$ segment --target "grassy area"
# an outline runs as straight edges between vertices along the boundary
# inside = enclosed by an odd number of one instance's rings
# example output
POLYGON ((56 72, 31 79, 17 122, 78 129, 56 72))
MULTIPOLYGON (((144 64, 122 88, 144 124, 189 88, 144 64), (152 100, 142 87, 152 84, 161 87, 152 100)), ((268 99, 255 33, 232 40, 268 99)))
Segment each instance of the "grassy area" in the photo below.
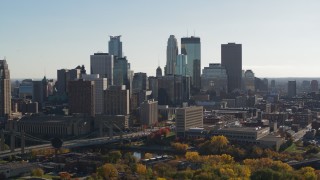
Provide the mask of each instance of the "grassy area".
POLYGON ((286 149, 285 152, 294 153, 303 153, 305 151, 303 147, 299 147, 294 143, 286 149))

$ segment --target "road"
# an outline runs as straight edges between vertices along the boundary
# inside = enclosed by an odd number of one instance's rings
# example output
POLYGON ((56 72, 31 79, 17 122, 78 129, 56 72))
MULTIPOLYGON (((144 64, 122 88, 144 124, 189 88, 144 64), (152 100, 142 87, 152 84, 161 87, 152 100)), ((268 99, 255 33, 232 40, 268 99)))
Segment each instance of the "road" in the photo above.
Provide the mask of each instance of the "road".
MULTIPOLYGON (((120 136, 113 136, 112 138, 108 137, 101 137, 89 139, 84 139, 72 140, 64 142, 62 148, 72 148, 89 146, 94 145, 98 145, 108 143, 117 142, 121 140, 129 140, 137 138, 144 137, 148 136, 152 131, 147 131, 149 132, 136 132, 122 135, 122 139, 120 136)), ((31 152, 31 150, 38 149, 43 149, 50 148, 52 147, 50 143, 46 144, 45 144, 27 147, 25 149, 25 153, 31 152)), ((9 150, 4 151, 0 152, 0 158, 7 157, 7 156, 21 154, 21 148, 16 148, 14 152, 12 152, 9 150)))

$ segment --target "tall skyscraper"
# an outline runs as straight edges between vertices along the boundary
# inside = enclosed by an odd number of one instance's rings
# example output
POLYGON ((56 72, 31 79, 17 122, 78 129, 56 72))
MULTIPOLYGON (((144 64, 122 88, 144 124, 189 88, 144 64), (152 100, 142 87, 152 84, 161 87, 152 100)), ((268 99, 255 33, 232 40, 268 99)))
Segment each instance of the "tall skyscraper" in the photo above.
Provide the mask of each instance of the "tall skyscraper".
POLYGON ((208 92, 208 91, 213 93, 217 96, 220 96, 221 93, 226 93, 227 91, 227 87, 228 79, 225 67, 220 64, 216 64, 212 63, 213 64, 209 64, 209 67, 204 67, 201 78, 201 87, 202 91, 208 92))
POLYGON ((122 56, 122 42, 120 40, 121 36, 110 36, 109 47, 109 54, 114 55, 112 56, 117 56, 119 58, 123 57, 122 56))
POLYGON ((158 101, 159 105, 182 106, 181 105, 182 103, 188 101, 190 97, 190 77, 188 76, 174 75, 166 75, 168 76, 163 76, 158 78, 158 101))
POLYGON ((68 85, 69 81, 73 81, 80 78, 81 76, 81 69, 59 69, 61 70, 57 70, 57 80, 56 85, 58 93, 61 94, 68 93, 68 85))
POLYGON ((82 75, 82 79, 85 81, 94 81, 95 87, 95 114, 103 114, 104 110, 104 92, 107 88, 108 86, 107 82, 107 78, 101 78, 100 79, 99 74, 91 74, 89 75, 82 75))
POLYGON ((161 77, 162 75, 162 70, 160 66, 158 66, 158 68, 156 70, 156 77, 161 77))
POLYGON ((140 72, 138 73, 134 73, 133 81, 132 85, 133 87, 133 91, 137 91, 146 90, 148 89, 148 81, 147 74, 145 73, 140 72))
MULTIPOLYGON (((194 75, 198 73, 201 73, 197 68, 194 68, 194 65, 200 65, 201 68, 201 49, 200 38, 198 37, 190 36, 192 37, 181 38, 181 54, 187 55, 187 72, 186 74, 192 77, 192 85, 195 85, 194 80, 195 82, 194 75), (199 60, 198 62, 194 63, 195 60, 199 60), (194 73, 194 69, 196 70, 194 73)), ((199 75, 198 77, 200 77, 200 74, 199 75)), ((196 79, 199 80, 201 79, 196 79)))
POLYGON ((125 56, 124 58, 119 58, 115 59, 114 63, 113 78, 113 84, 116 85, 125 85, 129 87, 128 80, 128 69, 129 71, 128 61, 125 56))
POLYGON ((195 59, 193 62, 193 87, 199 90, 200 90, 201 86, 201 64, 200 59, 195 59))
POLYGON ((11 112, 11 87, 10 76, 10 72, 8 68, 8 64, 7 64, 6 60, 0 60, 0 117, 6 117, 10 116, 11 112))
POLYGON ((108 85, 113 85, 113 79, 114 61, 114 56, 107 53, 93 53, 95 54, 90 56, 91 74, 99 74, 100 78, 107 78, 108 80, 108 85))
POLYGON ((105 91, 104 101, 105 103, 105 109, 104 114, 109 115, 128 115, 129 113, 130 105, 129 96, 129 90, 126 89, 125 85, 121 86, 111 86, 106 90, 105 91))
POLYGON ((228 77, 228 91, 231 92, 237 89, 241 90, 242 78, 242 44, 229 43, 227 44, 222 44, 221 47, 221 64, 226 68, 228 77))
POLYGON ((186 76, 187 74, 186 75, 187 69, 187 55, 181 54, 180 53, 177 57, 175 74, 177 75, 181 75, 186 76))
POLYGON ((288 97, 292 97, 296 96, 296 88, 297 90, 296 85, 296 81, 288 81, 288 95, 287 93, 288 97))
POLYGON ((80 113, 92 116, 95 116, 95 85, 94 81, 85 81, 82 79, 80 79, 76 81, 69 81, 69 110, 71 114, 74 113, 80 113))
POLYGON ((318 92, 319 91, 319 87, 318 82, 317 80, 312 80, 310 84, 311 93, 312 92, 318 92))
POLYGON ((254 92, 255 90, 255 76, 252 70, 247 70, 246 72, 245 70, 244 77, 243 81, 244 83, 244 90, 254 92))
POLYGON ((177 40, 174 35, 170 35, 170 36, 167 43, 167 57, 166 70, 166 74, 175 74, 175 70, 176 60, 178 53, 178 45, 177 40))

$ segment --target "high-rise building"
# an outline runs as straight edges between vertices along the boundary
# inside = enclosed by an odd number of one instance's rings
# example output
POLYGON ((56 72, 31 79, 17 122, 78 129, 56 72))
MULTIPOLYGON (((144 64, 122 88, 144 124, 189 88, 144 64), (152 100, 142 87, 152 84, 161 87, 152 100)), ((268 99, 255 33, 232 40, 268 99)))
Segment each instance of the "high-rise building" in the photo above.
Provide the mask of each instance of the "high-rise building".
POLYGON ((105 91, 104 101, 105 105, 104 114, 109 115, 128 115, 129 113, 130 107, 129 94, 129 90, 126 89, 125 85, 121 86, 111 86, 106 90, 105 91))
POLYGON ((166 71, 166 75, 173 74, 175 74, 176 59, 178 54, 178 45, 177 40, 174 35, 170 35, 170 36, 167 43, 167 56, 166 71))
POLYGON ((216 96, 220 96, 220 93, 226 93, 227 91, 228 79, 225 67, 220 64, 216 64, 212 63, 214 64, 209 64, 209 67, 204 67, 201 78, 201 89, 202 91, 211 92, 215 93, 216 96))
POLYGON ((249 91, 254 92, 255 90, 255 76, 252 70, 247 70, 246 72, 245 70, 243 82, 244 82, 244 89, 245 91, 249 91))
POLYGON ((182 103, 188 101, 190 97, 190 77, 188 76, 174 75, 166 75, 168 76, 163 76, 158 78, 158 101, 159 105, 182 106, 181 105, 182 103))
POLYGON ((113 79, 114 61, 114 56, 110 54, 106 53, 93 53, 95 54, 90 56, 91 74, 99 74, 100 78, 107 78, 108 80, 108 85, 113 85, 113 79))
POLYGON ((181 54, 180 53, 177 57, 176 64, 176 68, 175 72, 177 72, 174 74, 178 75, 181 75, 186 76, 187 74, 187 55, 181 54))
POLYGON ((153 100, 147 100, 143 102, 142 102, 140 106, 140 116, 141 124, 144 125, 152 125, 158 122, 158 102, 153 100))
POLYGON ((94 81, 85 81, 82 79, 78 79, 80 80, 73 81, 69 81, 69 95, 68 93, 69 101, 69 111, 71 114, 76 113, 87 114, 85 115, 95 116, 95 85, 94 81))
POLYGON ((156 77, 161 77, 162 75, 162 70, 160 66, 158 66, 158 68, 156 70, 156 77))
MULTIPOLYGON (((194 85, 194 80, 195 82, 194 75, 196 73, 200 73, 202 73, 197 70, 196 68, 196 72, 194 72, 194 61, 199 59, 200 63, 198 61, 196 64, 198 67, 199 63, 201 68, 201 49, 200 38, 198 37, 190 36, 192 37, 181 38, 181 54, 187 55, 187 70, 186 74, 192 77, 191 79, 192 81, 192 85, 194 85)), ((200 76, 200 74, 199 74, 199 78, 200 76)), ((199 80, 201 79, 196 79, 199 80)))
POLYGON ((8 65, 6 60, 0 60, 0 117, 9 117, 11 113, 11 87, 10 76, 10 72, 8 68, 8 65))
POLYGON ((138 73, 134 73, 133 81, 132 85, 133 87, 133 91, 137 91, 146 90, 148 89, 148 83, 147 74, 145 73, 140 72, 138 73))
POLYGON ((82 75, 82 79, 85 81, 94 81, 95 87, 95 114, 103 114, 104 110, 104 91, 108 88, 107 79, 108 78, 101 78, 100 79, 99 74, 92 74, 88 75, 82 75))
POLYGON ((195 59, 193 62, 193 87, 199 90, 200 90, 201 86, 201 63, 199 59, 195 59))
POLYGON ((44 78, 43 80, 39 81, 33 81, 33 88, 32 101, 34 102, 38 102, 39 109, 40 108, 44 107, 45 104, 44 103, 46 100, 48 96, 48 84, 46 79, 44 78))
POLYGON ((176 128, 177 136, 185 136, 185 132, 189 130, 191 128, 198 128, 203 127, 203 107, 201 106, 194 106, 190 107, 176 108, 176 128))
POLYGON ((150 89, 152 93, 151 94, 151 98, 157 100, 158 98, 158 78, 153 76, 149 76, 151 77, 148 77, 149 85, 149 91, 150 89))
POLYGON ((124 85, 128 86, 129 85, 128 82, 128 59, 127 61, 126 57, 122 57, 124 58, 116 58, 114 62, 113 79, 114 82, 112 83, 115 85, 124 85))
POLYGON ((121 36, 110 36, 109 47, 109 54, 114 55, 112 56, 117 56, 119 58, 123 57, 122 56, 122 42, 120 40, 121 36))
POLYGON ((61 70, 57 70, 57 79, 56 86, 57 90, 60 95, 63 94, 68 93, 68 83, 69 81, 73 81, 80 78, 81 76, 81 69, 59 69, 61 70))
POLYGON ((310 84, 311 93, 312 92, 318 92, 319 91, 319 87, 318 82, 317 80, 312 80, 310 84))
POLYGON ((221 64, 226 68, 228 77, 228 91, 231 92, 235 90, 239 90, 241 89, 242 75, 242 44, 229 43, 227 44, 222 44, 221 47, 221 64))
POLYGON ((288 97, 292 97, 296 96, 296 81, 288 81, 288 94, 287 92, 288 97))

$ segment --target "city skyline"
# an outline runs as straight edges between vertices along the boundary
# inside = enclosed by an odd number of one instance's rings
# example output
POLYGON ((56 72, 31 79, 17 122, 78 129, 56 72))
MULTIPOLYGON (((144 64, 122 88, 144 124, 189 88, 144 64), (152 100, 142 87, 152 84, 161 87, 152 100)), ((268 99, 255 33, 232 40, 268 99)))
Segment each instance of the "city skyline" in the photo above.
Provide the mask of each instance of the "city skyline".
POLYGON ((246 1, 238 2, 234 1, 228 2, 207 1, 184 4, 179 1, 172 2, 168 1, 157 2, 139 1, 132 2, 128 1, 118 2, 96 1, 96 3, 83 1, 55 2, 42 2, 34 0, 26 2, 12 1, 2 1, 0 6, 4 7, 0 17, 2 24, 0 31, 0 59, 6 58, 10 68, 12 79, 21 78, 41 78, 45 75, 50 78, 56 78, 56 69, 73 68, 80 64, 84 64, 88 70, 90 66, 90 56, 98 51, 107 52, 109 36, 120 36, 123 44, 123 55, 128 57, 135 72, 146 72, 148 76, 155 75, 158 62, 163 70, 166 63, 166 41, 171 34, 177 38, 179 50, 181 46, 180 38, 194 35, 201 38, 201 69, 212 63, 221 63, 220 45, 232 42, 243 45, 243 70, 252 69, 257 77, 320 77, 317 69, 319 54, 318 49, 320 42, 320 26, 318 22, 320 14, 317 10, 320 6, 320 2, 312 1, 305 3, 298 1, 284 1, 252 2, 246 1), (189 13, 186 9, 194 8, 197 13, 189 13), (107 18, 115 14, 114 18, 107 18))

